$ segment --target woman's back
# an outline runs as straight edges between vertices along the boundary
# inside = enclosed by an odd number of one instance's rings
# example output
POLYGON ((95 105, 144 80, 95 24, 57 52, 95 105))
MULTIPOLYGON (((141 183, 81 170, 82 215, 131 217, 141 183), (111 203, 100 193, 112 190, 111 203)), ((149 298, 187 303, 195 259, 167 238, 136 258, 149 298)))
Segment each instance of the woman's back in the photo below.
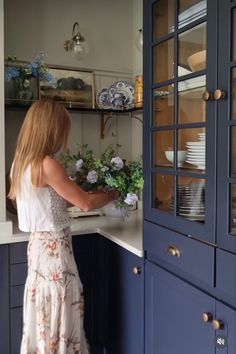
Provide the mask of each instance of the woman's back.
POLYGON ((59 231, 69 226, 69 218, 66 209, 67 202, 60 196, 56 193, 54 189, 49 186, 47 187, 34 187, 31 182, 31 170, 29 166, 22 177, 21 184, 21 191, 16 197, 19 225, 20 230, 27 232, 48 231, 59 231))

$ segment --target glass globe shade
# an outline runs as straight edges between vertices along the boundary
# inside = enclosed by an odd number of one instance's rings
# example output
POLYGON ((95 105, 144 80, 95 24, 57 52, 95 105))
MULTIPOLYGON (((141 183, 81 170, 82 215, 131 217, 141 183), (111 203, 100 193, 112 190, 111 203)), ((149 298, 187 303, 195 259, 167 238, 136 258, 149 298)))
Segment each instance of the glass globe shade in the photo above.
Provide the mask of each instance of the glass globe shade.
POLYGON ((81 59, 85 57, 88 53, 88 46, 86 42, 85 42, 78 41, 74 42, 72 49, 73 56, 77 59, 81 59))
POLYGON ((141 28, 142 29, 138 29, 138 33, 135 40, 135 44, 137 49, 141 52, 142 52, 143 48, 143 29, 141 28))

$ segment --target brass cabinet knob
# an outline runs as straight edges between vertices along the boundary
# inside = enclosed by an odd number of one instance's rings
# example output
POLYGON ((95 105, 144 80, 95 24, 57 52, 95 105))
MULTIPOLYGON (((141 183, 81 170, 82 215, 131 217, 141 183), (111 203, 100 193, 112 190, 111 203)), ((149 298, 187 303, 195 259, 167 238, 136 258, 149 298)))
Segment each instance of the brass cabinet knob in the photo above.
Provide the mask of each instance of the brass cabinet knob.
POLYGON ((214 99, 216 100, 220 100, 225 98, 226 96, 226 92, 219 89, 218 89, 214 91, 214 99))
POLYGON ((139 267, 133 267, 133 272, 136 276, 137 275, 141 274, 141 268, 139 267))
POLYGON ((181 254, 178 248, 174 246, 170 245, 169 245, 167 249, 167 253, 172 256, 175 257, 180 258, 181 256, 181 254))
POLYGON ((212 322, 212 327, 216 330, 222 329, 224 328, 224 324, 223 321, 214 319, 212 322))
POLYGON ((207 91, 204 91, 202 95, 202 99, 205 101, 213 100, 214 96, 213 93, 206 90, 207 91))
POLYGON ((207 322, 211 322, 213 318, 212 314, 208 312, 204 312, 202 315, 202 320, 207 323, 207 322))

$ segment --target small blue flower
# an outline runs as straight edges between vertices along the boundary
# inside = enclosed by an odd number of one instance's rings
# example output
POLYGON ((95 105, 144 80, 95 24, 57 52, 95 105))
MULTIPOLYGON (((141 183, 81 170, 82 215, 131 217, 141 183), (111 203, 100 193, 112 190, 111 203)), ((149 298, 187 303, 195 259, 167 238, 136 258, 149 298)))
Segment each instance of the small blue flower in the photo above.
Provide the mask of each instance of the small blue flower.
POLYGON ((84 160, 80 159, 78 160, 77 160, 76 164, 75 164, 77 172, 78 170, 78 173, 81 169, 83 165, 83 161, 84 160))
POLYGON ((128 193, 125 200, 123 201, 127 204, 130 205, 134 205, 138 200, 138 198, 136 194, 132 193, 128 193))
POLYGON ((87 181, 92 184, 96 183, 98 180, 98 176, 96 171, 94 170, 90 171, 89 170, 87 177, 87 181))
POLYGON ((76 179, 76 176, 69 176, 69 179, 73 181, 77 180, 76 179))
POLYGON ((118 156, 117 157, 113 157, 111 160, 111 163, 115 165, 113 166, 115 166, 117 170, 121 170, 124 166, 124 163, 122 159, 118 156))

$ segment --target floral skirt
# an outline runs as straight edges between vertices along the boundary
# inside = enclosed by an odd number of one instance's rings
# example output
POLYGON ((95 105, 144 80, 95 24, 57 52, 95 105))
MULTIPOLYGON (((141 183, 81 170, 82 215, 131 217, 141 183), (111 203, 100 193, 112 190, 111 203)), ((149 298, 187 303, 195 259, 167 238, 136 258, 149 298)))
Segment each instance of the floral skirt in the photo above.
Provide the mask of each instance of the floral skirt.
POLYGON ((21 354, 88 354, 89 351, 83 327, 84 309, 83 288, 79 276, 73 253, 70 228, 57 232, 35 232, 30 235, 28 247, 28 274, 26 282, 24 295, 23 334, 21 346, 21 354))

